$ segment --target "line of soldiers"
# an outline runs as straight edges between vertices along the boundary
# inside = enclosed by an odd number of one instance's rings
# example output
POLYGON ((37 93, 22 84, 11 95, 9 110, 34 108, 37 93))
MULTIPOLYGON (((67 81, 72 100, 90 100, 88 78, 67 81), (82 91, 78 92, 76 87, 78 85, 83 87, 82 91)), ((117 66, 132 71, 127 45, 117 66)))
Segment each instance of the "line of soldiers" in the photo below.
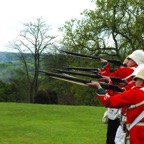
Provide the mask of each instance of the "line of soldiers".
POLYGON ((121 66, 116 70, 114 72, 110 72, 110 64, 107 60, 101 59, 102 64, 102 68, 100 69, 99 74, 103 76, 104 78, 100 80, 108 81, 111 85, 113 83, 110 78, 110 76, 118 77, 123 79, 127 81, 128 83, 129 84, 125 85, 122 83, 118 86, 122 88, 126 91, 120 93, 109 90, 104 90, 101 86, 99 82, 93 81, 91 83, 87 83, 90 87, 94 87, 98 90, 96 95, 99 99, 101 102, 107 109, 104 115, 103 120, 104 121, 108 120, 107 137, 106 143, 109 144, 142 144, 144 141, 144 87, 144 51, 142 50, 137 50, 127 56, 124 62, 127 66, 121 66))
MULTIPOLYGON (((144 51, 142 50, 137 50, 127 56, 122 65, 116 70, 112 72, 111 71, 109 60, 102 59, 100 58, 102 64, 102 68, 99 71, 99 75, 103 76, 99 80, 99 82, 94 81, 84 82, 84 80, 78 80, 81 83, 87 83, 88 87, 89 86, 97 89, 97 95, 96 95, 102 103, 107 109, 102 120, 103 120, 104 124, 106 122, 108 123, 106 144, 142 144, 144 141, 144 110, 143 112, 144 106, 144 51), (102 85, 101 81, 106 81, 111 85, 118 85, 122 91, 121 92, 121 93, 113 89, 105 88, 102 85), (124 82, 118 83, 116 81, 112 81, 112 78, 119 78, 124 82)), ((73 77, 69 76, 64 78, 64 77, 65 76, 52 73, 42 72, 51 77, 62 80, 69 81, 69 82, 77 80, 77 79, 73 77)), ((79 56, 79 54, 72 53, 68 53, 68 54, 77 55, 79 56)))

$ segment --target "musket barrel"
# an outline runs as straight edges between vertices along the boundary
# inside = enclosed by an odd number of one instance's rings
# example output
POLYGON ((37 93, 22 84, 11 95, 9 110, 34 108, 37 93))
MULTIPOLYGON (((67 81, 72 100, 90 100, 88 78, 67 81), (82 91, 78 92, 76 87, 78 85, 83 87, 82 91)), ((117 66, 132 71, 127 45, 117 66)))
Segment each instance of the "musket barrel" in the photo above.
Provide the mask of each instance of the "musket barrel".
POLYGON ((102 78, 102 76, 97 74, 90 74, 78 72, 71 71, 61 70, 57 69, 58 72, 63 73, 72 74, 76 75, 87 76, 93 78, 102 78))
MULTIPOLYGON (((91 59, 96 59, 100 60, 100 57, 92 56, 87 55, 83 54, 82 54, 71 52, 66 51, 62 50, 63 53, 64 51, 64 53, 77 56, 84 57, 91 59)), ((120 61, 114 60, 104 59, 107 60, 109 62, 119 66, 121 65, 125 65, 120 61)))
POLYGON ((72 70, 76 70, 89 71, 98 71, 98 68, 84 67, 77 67, 67 66, 63 66, 64 69, 72 70))
MULTIPOLYGON (((81 79, 74 77, 63 75, 61 75, 56 73, 48 72, 40 71, 38 72, 44 73, 44 74, 49 76, 50 77, 56 78, 60 78, 60 80, 64 80, 62 79, 72 81, 85 84, 88 83, 90 83, 92 81, 90 80, 81 79)), ((111 90, 120 92, 125 91, 116 85, 111 85, 103 82, 99 82, 101 86, 105 89, 111 89, 111 90)))
POLYGON ((81 79, 69 76, 65 75, 63 75, 55 73, 50 72, 38 71, 44 73, 49 76, 53 76, 65 79, 67 79, 78 82, 85 83, 89 83, 92 81, 89 80, 81 79))
POLYGON ((77 56, 86 57, 92 59, 100 59, 100 58, 93 56, 91 56, 83 54, 73 52, 63 51, 64 52, 67 54, 76 55, 77 56))
MULTIPOLYGON (((90 72, 97 73, 99 69, 98 68, 86 67, 79 67, 67 66, 63 66, 64 69, 73 70, 87 71, 90 72)), ((111 72, 115 71, 116 70, 111 68, 110 71, 111 72)))
MULTIPOLYGON (((77 72, 70 71, 62 70, 57 69, 58 72, 63 73, 71 74, 78 75, 85 76, 93 78, 102 78, 104 77, 98 74, 89 74, 85 73, 77 72)), ((121 79, 122 78, 111 77, 109 78, 113 81, 111 82, 118 83, 123 83, 127 84, 127 82, 126 81, 121 79)))

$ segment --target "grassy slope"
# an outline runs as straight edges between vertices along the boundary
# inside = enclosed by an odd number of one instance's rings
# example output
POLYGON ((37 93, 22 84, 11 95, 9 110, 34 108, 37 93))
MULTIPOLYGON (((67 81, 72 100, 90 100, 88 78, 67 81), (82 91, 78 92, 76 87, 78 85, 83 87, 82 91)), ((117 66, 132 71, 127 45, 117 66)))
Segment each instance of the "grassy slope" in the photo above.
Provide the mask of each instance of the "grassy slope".
POLYGON ((0 144, 105 144, 106 127, 107 125, 102 124, 101 119, 105 110, 105 107, 79 106, 73 106, 51 105, 26 104, 18 103, 0 103, 0 144))

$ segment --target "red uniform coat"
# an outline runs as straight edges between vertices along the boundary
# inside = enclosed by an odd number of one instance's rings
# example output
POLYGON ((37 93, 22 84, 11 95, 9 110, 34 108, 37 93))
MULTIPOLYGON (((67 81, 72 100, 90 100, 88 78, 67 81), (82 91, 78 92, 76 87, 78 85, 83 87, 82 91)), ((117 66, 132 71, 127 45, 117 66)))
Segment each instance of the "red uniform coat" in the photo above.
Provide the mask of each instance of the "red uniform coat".
POLYGON ((132 80, 132 78, 126 78, 131 75, 137 66, 137 65, 132 66, 134 67, 120 67, 116 70, 114 72, 110 73, 110 65, 108 62, 107 65, 106 65, 100 70, 99 74, 104 76, 108 76, 117 77, 122 79, 126 79, 128 82, 132 80))
MULTIPOLYGON (((131 89, 119 94, 117 94, 113 96, 108 95, 103 88, 102 88, 97 91, 97 95, 99 99, 105 107, 116 108, 131 107, 129 106, 134 105, 141 102, 142 101, 144 101, 144 90, 141 90, 140 87, 136 87, 132 89, 131 89)), ((143 144, 144 142, 144 126, 139 126, 135 125, 130 131, 129 133, 130 135, 130 144, 143 144)), ((132 123, 137 116, 144 110, 144 104, 137 107, 130 109, 128 109, 127 114, 127 123, 132 123)), ((144 122, 144 118, 140 121, 143 122, 144 122)))

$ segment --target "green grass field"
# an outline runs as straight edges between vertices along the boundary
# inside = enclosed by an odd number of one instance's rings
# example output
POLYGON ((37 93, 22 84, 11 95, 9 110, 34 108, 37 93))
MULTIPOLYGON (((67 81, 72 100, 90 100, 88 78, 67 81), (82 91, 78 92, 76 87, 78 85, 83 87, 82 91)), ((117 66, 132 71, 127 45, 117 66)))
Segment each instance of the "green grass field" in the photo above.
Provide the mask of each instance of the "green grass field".
POLYGON ((27 104, 19 103, 0 103, 0 144, 105 144, 106 134, 107 125, 103 124, 101 121, 105 109, 104 107, 84 106, 75 106, 53 105, 27 104))

